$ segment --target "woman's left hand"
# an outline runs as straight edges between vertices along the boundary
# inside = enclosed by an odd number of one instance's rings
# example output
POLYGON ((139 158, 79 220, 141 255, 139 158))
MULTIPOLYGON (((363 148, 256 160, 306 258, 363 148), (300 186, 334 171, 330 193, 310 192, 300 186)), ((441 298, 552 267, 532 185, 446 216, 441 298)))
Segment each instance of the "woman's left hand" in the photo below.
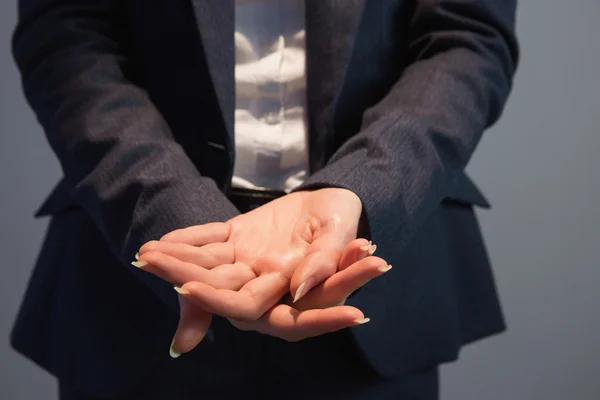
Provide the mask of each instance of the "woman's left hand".
MULTIPOLYGON (((375 247, 364 239, 355 239, 346 246, 335 274, 309 292, 295 303, 289 295, 257 319, 251 320, 228 319, 236 328, 244 330, 253 330, 289 341, 296 341, 362 324, 368 321, 359 309, 343 305, 347 297, 370 280, 383 274, 391 268, 384 259, 372 256, 375 247)), ((220 264, 219 255, 212 251, 211 259, 206 258, 201 246, 195 249, 187 247, 185 255, 180 252, 183 247, 167 242, 155 242, 142 248, 143 258, 148 264, 143 268, 177 285, 186 283, 178 289, 180 302, 180 319, 171 350, 171 355, 175 357, 182 353, 189 352, 201 342, 210 326, 212 314, 201 307, 202 301, 198 301, 197 286, 201 285, 201 290, 206 290, 206 285, 198 284, 195 279, 206 279, 206 269, 220 264), (190 259, 202 264, 204 268, 190 264, 190 259), (182 261, 177 257, 185 258, 188 262, 182 261)), ((232 281, 215 282, 217 288, 235 288, 236 283, 232 281)))

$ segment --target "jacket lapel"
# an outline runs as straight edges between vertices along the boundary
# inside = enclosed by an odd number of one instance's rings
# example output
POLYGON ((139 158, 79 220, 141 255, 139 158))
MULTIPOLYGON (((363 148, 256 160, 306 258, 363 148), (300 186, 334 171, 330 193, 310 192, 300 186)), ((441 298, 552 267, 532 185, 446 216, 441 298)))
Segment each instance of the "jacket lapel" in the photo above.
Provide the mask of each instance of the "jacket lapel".
POLYGON ((216 94, 223 116, 228 135, 228 146, 233 147, 235 100, 235 62, 234 33, 235 27, 234 0, 191 0, 196 21, 203 47, 204 53, 213 83, 216 94))
POLYGON ((327 157, 331 151, 331 141, 333 137, 333 125, 336 102, 344 82, 346 69, 349 63, 356 35, 366 0, 306 0, 307 80, 307 93, 309 132, 309 149, 311 174, 320 169, 325 165, 327 157))

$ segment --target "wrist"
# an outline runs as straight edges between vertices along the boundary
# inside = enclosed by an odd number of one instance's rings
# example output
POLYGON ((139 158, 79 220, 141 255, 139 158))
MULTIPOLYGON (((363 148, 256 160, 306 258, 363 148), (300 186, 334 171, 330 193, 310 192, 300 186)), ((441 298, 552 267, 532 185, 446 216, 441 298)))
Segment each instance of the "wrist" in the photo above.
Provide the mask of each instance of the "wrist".
POLYGON ((338 197, 342 200, 345 200, 350 203, 355 204, 359 204, 362 208, 362 202, 358 195, 349 189, 345 188, 329 187, 331 188, 324 188, 316 190, 323 193, 328 193, 329 195, 338 197))
POLYGON ((346 188, 324 188, 322 189, 318 189, 318 191, 329 191, 330 195, 338 196, 340 200, 354 205, 358 211, 360 216, 358 221, 357 236, 362 238, 371 239, 371 235, 369 222, 364 208, 361 200, 359 196, 351 190, 346 188))

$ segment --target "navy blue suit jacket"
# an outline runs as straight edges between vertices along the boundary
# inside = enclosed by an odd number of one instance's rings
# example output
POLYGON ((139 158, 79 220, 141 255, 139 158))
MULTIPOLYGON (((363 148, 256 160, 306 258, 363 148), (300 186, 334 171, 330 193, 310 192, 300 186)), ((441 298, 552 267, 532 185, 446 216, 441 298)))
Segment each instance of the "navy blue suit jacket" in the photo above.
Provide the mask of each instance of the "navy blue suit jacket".
MULTIPOLYGON (((13 346, 70 385, 102 396, 117 393, 139 381, 169 344, 177 322, 179 304, 170 284, 129 265, 140 245, 177 228, 229 219, 239 213, 223 194, 230 186, 234 156, 233 120, 234 98, 233 0, 20 0, 18 25, 13 38, 14 56, 21 72, 25 94, 61 164, 64 177, 36 215, 53 215, 52 220, 12 335, 13 346)), ((369 227, 367 234, 378 246, 381 255, 396 267, 384 278, 368 284, 349 300, 373 319, 354 333, 368 361, 384 376, 392 376, 455 359, 461 345, 502 330, 504 325, 488 260, 472 207, 489 205, 463 171, 484 130, 498 119, 509 92, 518 57, 514 31, 515 0, 308 0, 306 10, 309 144, 311 177, 299 188, 347 187, 361 197, 369 227)))

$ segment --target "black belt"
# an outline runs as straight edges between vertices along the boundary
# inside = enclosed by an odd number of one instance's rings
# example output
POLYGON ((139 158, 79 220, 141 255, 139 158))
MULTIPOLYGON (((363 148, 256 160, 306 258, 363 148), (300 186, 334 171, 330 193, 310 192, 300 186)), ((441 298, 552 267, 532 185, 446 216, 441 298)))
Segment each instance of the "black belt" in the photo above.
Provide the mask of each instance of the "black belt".
POLYGON ((231 188, 228 197, 231 201, 242 214, 248 212, 287 194, 284 191, 276 190, 255 190, 239 188, 231 188))

